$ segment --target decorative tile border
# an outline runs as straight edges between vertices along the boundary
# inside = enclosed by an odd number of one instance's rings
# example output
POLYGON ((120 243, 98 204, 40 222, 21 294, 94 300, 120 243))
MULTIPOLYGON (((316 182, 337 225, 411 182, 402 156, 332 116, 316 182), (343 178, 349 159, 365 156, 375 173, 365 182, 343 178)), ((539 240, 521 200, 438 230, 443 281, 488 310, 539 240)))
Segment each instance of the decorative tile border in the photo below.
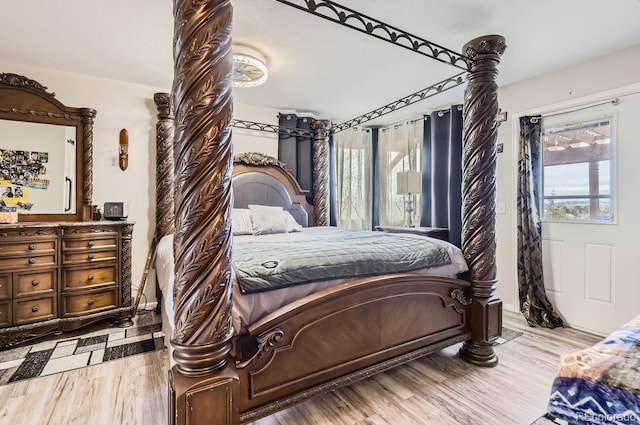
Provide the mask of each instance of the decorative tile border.
POLYGON ((26 379, 53 374, 122 358, 141 353, 164 349, 164 335, 161 329, 161 322, 148 325, 133 327, 128 329, 110 328, 69 339, 44 341, 30 346, 20 347, 2 352, 0 352, 0 385, 26 379))
POLYGON ((493 345, 497 346, 503 344, 516 338, 524 334, 523 333, 523 332, 512 330, 508 328, 503 327, 501 336, 497 338, 493 345))

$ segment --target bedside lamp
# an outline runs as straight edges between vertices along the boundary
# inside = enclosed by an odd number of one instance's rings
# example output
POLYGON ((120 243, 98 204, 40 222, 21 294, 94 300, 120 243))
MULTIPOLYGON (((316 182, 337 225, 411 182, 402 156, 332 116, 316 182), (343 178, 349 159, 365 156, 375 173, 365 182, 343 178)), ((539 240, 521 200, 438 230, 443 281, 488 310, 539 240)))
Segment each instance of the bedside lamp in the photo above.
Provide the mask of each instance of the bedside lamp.
POLYGON ((414 210, 413 205, 413 195, 421 192, 421 173, 418 171, 405 171, 397 173, 397 194, 406 195, 406 211, 407 215, 406 220, 405 227, 415 227, 412 221, 412 214, 414 210))

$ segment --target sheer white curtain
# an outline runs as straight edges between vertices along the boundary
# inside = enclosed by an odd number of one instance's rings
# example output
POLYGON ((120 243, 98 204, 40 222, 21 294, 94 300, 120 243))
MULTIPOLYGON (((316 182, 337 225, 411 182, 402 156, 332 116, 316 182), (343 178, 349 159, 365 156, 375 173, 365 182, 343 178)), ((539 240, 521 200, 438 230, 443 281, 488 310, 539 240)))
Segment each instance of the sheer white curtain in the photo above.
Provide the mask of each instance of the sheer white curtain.
MULTIPOLYGON (((385 226, 402 226, 406 221, 406 195, 397 194, 397 173, 403 171, 421 171, 421 154, 423 135, 423 119, 413 121, 396 124, 386 128, 380 129, 378 147, 379 169, 379 224, 385 226)), ((420 222, 420 194, 412 195, 414 209, 412 221, 416 223, 420 222)))
POLYGON ((336 226, 345 228, 370 230, 372 226, 372 142, 371 131, 367 129, 355 128, 339 132, 334 135, 334 145, 336 161, 336 226))

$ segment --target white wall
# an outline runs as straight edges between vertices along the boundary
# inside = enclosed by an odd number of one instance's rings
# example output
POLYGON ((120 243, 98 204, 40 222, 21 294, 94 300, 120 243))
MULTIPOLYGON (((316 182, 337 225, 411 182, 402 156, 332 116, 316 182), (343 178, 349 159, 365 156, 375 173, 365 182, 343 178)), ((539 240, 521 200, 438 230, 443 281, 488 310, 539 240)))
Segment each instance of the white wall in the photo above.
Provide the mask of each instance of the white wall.
MULTIPOLYGON (((261 132, 261 131, 233 128, 233 140, 234 154, 246 152, 260 152, 268 154, 274 157, 278 157, 278 135, 275 133, 261 132)), ((234 103, 234 118, 236 119, 274 125, 278 125, 278 111, 270 108, 234 103)))
MULTIPOLYGON (((497 295, 502 298, 505 308, 515 311, 519 310, 516 286, 516 250, 515 245, 516 211, 516 185, 517 164, 514 153, 517 149, 518 141, 514 136, 515 116, 521 113, 593 95, 640 82, 640 76, 637 71, 640 67, 640 45, 593 61, 571 67, 523 82, 499 88, 499 99, 500 107, 509 114, 509 120, 500 126, 498 132, 498 143, 504 143, 504 152, 498 155, 497 200, 506 204, 506 214, 497 215, 497 251, 498 283, 497 295)), ((634 276, 618 276, 618 281, 634 285, 634 276)), ((620 143, 634 143, 638 140, 621 140, 620 143)), ((509 61, 508 48, 502 61, 509 61)))
MULTIPOLYGON (((37 81, 55 93, 58 100, 66 105, 76 107, 88 107, 98 110, 94 125, 93 190, 93 203, 102 207, 104 202, 121 201, 129 204, 129 220, 135 221, 132 246, 132 284, 134 297, 141 281, 150 243, 153 236, 155 216, 155 130, 157 110, 153 101, 153 94, 157 92, 167 92, 169 88, 156 88, 18 64, 14 64, 0 61, 1 72, 20 74, 37 81), (118 153, 119 133, 122 128, 127 129, 129 137, 129 165, 127 171, 120 170, 117 157, 118 153)), ((233 130, 234 153, 249 151, 265 152, 277 157, 277 136, 245 130, 233 130)), ((277 111, 273 109, 234 104, 234 118, 277 125, 277 111)), ((151 272, 144 291, 147 303, 156 301, 154 276, 151 272)))

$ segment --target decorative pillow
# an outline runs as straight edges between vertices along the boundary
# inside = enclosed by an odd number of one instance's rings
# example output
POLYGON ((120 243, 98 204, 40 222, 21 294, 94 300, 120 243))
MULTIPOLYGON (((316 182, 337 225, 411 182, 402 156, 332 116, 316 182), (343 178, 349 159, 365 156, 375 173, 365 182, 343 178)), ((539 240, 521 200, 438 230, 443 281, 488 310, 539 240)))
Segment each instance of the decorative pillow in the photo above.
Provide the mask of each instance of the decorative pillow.
POLYGON ((232 211, 232 231, 233 235, 249 235, 253 234, 253 229, 250 211, 249 209, 238 209, 234 208, 232 211))
POLYGON ((249 205, 253 230, 253 235, 259 235, 279 233, 286 233, 287 231, 282 207, 277 207, 257 205, 249 205))
POLYGON ((303 230, 303 226, 298 223, 295 219, 290 213, 289 211, 283 211, 286 230, 288 233, 293 232, 299 232, 303 230))

